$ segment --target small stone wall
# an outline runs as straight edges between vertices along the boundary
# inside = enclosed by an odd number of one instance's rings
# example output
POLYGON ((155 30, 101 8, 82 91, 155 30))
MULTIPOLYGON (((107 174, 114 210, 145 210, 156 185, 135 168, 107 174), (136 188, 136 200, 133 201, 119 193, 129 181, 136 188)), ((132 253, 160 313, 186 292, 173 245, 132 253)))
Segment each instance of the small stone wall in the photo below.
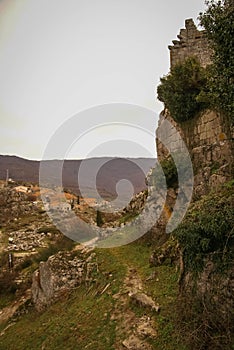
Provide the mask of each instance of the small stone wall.
POLYGON ((173 45, 169 46, 170 54, 170 60, 171 68, 177 64, 183 62, 187 58, 193 56, 197 57, 201 65, 204 67, 211 63, 211 58, 212 52, 209 46, 205 30, 199 31, 191 18, 185 21, 185 29, 181 29, 179 35, 177 36, 179 40, 173 40, 173 45))

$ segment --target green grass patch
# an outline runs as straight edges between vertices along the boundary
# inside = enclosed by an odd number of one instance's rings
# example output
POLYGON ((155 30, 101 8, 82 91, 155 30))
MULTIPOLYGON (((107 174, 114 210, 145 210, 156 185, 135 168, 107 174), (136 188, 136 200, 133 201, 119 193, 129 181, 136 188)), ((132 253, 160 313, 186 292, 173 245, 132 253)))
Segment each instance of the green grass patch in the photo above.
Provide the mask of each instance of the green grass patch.
MULTIPOLYGON (((66 296, 61 300, 50 307, 43 313, 37 313, 33 308, 29 309, 29 313, 20 318, 12 328, 9 328, 1 338, 0 349, 17 350, 40 350, 43 348, 50 350, 79 349, 104 350, 114 350, 115 334, 115 323, 109 319, 115 302, 112 296, 118 291, 127 269, 114 257, 109 250, 100 249, 96 250, 101 274, 97 276, 97 282, 90 286, 81 286, 71 294, 66 296), (102 294, 103 288, 110 283, 110 287, 102 294)), ((0 331, 4 328, 1 326, 0 331)))
MULTIPOLYGON (((145 244, 137 242, 117 248, 107 249, 95 249, 100 273, 96 277, 96 282, 91 285, 81 286, 69 295, 65 295, 62 299, 51 306, 44 313, 37 313, 33 308, 29 308, 27 314, 20 316, 15 324, 4 332, 6 333, 1 337, 0 350, 39 350, 44 349, 48 350, 73 349, 110 350, 115 349, 116 326, 115 321, 111 320, 116 301, 113 297, 121 289, 128 268, 134 268, 140 276, 143 282, 145 291, 159 303, 162 309, 160 315, 147 311, 154 320, 158 333, 157 339, 151 342, 154 349, 180 350, 185 349, 178 343, 174 329, 173 317, 175 297, 177 293, 177 274, 174 267, 168 266, 156 267, 158 280, 147 281, 153 270, 149 265, 151 249, 145 244), (101 293, 108 284, 109 286, 105 293, 101 293)), ((137 316, 141 316, 146 312, 142 307, 129 304, 125 306, 134 311, 137 316)), ((5 327, 1 325, 0 332, 5 327)), ((123 329, 123 340, 125 335, 123 329)))

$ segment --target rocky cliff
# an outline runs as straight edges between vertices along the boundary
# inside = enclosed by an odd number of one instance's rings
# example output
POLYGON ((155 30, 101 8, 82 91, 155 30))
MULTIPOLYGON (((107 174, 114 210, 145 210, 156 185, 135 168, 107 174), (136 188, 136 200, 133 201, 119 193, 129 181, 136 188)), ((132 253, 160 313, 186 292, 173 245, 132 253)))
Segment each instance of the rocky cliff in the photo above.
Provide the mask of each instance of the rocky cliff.
POLYGON ((190 154, 191 160, 193 164, 194 178, 194 195, 199 196, 209 193, 212 189, 225 182, 232 179, 233 171, 233 144, 232 140, 233 136, 231 127, 227 117, 215 111, 207 110, 201 113, 190 120, 181 124, 177 124, 166 108, 161 114, 159 122, 159 126, 165 120, 169 121, 171 125, 171 129, 166 137, 166 143, 162 144, 157 137, 157 150, 158 158, 161 162, 169 156, 168 146, 174 152, 180 152, 181 148, 180 139, 182 138, 185 143, 190 154))
MULTIPOLYGON (((233 251, 233 228, 234 222, 232 209, 234 204, 233 183, 233 168, 234 160, 233 137, 233 128, 229 117, 214 110, 205 110, 187 120, 178 124, 166 107, 160 116, 158 128, 156 132, 157 156, 161 164, 182 151, 181 138, 187 147, 193 166, 194 177, 193 198, 188 212, 182 224, 175 230, 167 243, 156 249, 150 260, 157 266, 166 257, 162 254, 173 251, 172 246, 177 247, 173 239, 178 239, 179 245, 177 256, 180 261, 180 308, 181 316, 180 321, 187 324, 187 332, 191 332, 191 340, 194 349, 220 349, 221 344, 226 349, 231 343, 231 324, 234 316, 232 311, 234 307, 232 297, 234 293, 234 271, 232 263, 233 251), (171 125, 166 131, 162 142, 161 127, 166 119, 171 125), (221 338, 218 342, 217 337, 221 338)), ((190 57, 195 56, 203 67, 211 63, 211 51, 204 31, 199 32, 191 20, 186 20, 184 29, 180 30, 179 41, 173 41, 174 46, 170 46, 171 62, 172 67, 190 57)), ((178 190, 171 188, 167 191, 173 193, 176 198, 178 190)), ((174 197, 170 194, 167 198, 166 206, 169 198, 174 197)))

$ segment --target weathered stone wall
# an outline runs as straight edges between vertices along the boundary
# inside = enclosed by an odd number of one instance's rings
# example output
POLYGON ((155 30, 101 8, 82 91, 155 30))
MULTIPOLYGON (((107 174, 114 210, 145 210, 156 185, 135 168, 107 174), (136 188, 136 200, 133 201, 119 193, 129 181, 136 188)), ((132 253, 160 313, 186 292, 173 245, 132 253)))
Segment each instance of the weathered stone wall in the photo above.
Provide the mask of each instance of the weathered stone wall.
POLYGON ((166 108, 162 113, 161 111, 160 117, 158 123, 158 127, 156 130, 156 138, 157 158, 160 162, 161 161, 169 156, 170 152, 169 151, 170 148, 173 151, 179 151, 183 148, 182 147, 180 139, 184 139, 184 136, 182 131, 180 127, 179 126, 170 115, 169 111, 166 108), (170 123, 171 127, 163 128, 162 124, 165 119, 170 123))
POLYGON ((209 46, 205 30, 199 31, 195 25, 192 19, 187 19, 185 22, 185 29, 181 29, 179 35, 177 36, 179 40, 173 40, 173 45, 169 46, 170 54, 170 60, 171 68, 177 64, 183 62, 187 57, 196 56, 200 63, 204 67, 211 63, 211 58, 212 52, 209 46))
POLYGON ((159 127, 165 118, 171 123, 171 128, 164 137, 166 141, 163 145, 158 138, 159 128, 156 132, 157 138, 157 151, 159 160, 165 159, 169 154, 168 147, 174 152, 180 152, 182 148, 180 137, 184 140, 190 154, 194 170, 194 193, 199 196, 204 194, 214 187, 232 178, 233 166, 233 145, 230 124, 227 118, 221 114, 214 111, 208 110, 202 113, 196 117, 180 125, 177 125, 170 115, 166 109, 161 115, 159 122, 159 127))
MULTIPOLYGON (((182 137, 189 151, 194 168, 194 186, 195 194, 200 195, 207 193, 212 188, 226 181, 233 176, 233 146, 232 141, 233 137, 228 118, 217 112, 208 110, 195 117, 190 120, 179 125, 173 120, 169 112, 166 108, 161 114, 156 134, 157 154, 159 161, 166 158, 169 154, 169 149, 173 152, 180 151, 184 148, 180 141, 182 137), (164 131, 160 127, 164 119, 170 121, 171 127, 164 131), (164 140, 163 144, 160 140, 160 138, 164 140)), ((199 31, 196 27, 192 19, 185 20, 185 29, 181 29, 178 36, 179 40, 173 40, 173 46, 169 46, 171 63, 171 68, 175 66, 177 63, 182 62, 187 58, 195 55, 204 67, 212 62, 211 59, 212 54, 205 31, 199 31)))
MULTIPOLYGON (((217 186, 233 178, 234 151, 233 138, 233 130, 227 116, 212 110, 206 110, 190 120, 179 124, 175 122, 167 109, 160 114, 159 126, 156 132, 157 156, 160 161, 167 159, 170 153, 179 152, 183 149, 181 142, 181 137, 185 143, 190 155, 194 171, 194 199, 198 199, 201 195, 208 194, 212 189, 216 190, 217 186), (166 119, 170 123, 170 127, 163 130, 163 124, 166 119)), ((201 272, 197 273, 190 273, 186 272, 183 249, 180 249, 180 291, 183 298, 181 302, 182 308, 189 303, 191 307, 199 302, 203 307, 201 314, 208 328, 213 329, 214 325, 222 326, 226 327, 225 332, 220 328, 225 337, 228 332, 230 332, 233 316, 233 298, 231 297, 233 293, 233 268, 229 268, 225 273, 218 272, 218 268, 212 261, 213 253, 204 259, 205 266, 201 272)), ((186 20, 186 30, 181 30, 179 38, 180 42, 174 42, 174 46, 170 47, 171 59, 171 67, 187 58, 191 56, 197 56, 201 64, 205 66, 210 63, 210 55, 208 47, 208 43, 204 32, 199 32, 196 28, 191 20, 186 20)), ((155 266, 164 258, 164 252, 167 252, 167 246, 165 243, 161 250, 156 250, 150 259, 155 266)), ((222 268, 226 267, 224 262, 223 264, 222 268)), ((193 317, 198 317, 195 313, 193 317)), ((217 348, 213 346, 209 348, 217 348)), ((198 200, 199 203, 203 202, 198 200)))

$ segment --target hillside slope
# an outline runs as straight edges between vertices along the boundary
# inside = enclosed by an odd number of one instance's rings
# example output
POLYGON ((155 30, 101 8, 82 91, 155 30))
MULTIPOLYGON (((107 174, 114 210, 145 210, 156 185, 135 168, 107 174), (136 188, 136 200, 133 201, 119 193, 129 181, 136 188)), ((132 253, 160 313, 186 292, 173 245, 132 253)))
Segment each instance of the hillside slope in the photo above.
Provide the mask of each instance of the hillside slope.
MULTIPOLYGON (((107 158, 94 158, 82 160, 65 160, 63 167, 63 186, 71 190, 75 193, 79 194, 79 188, 78 177, 80 166, 85 167, 85 176, 82 177, 82 189, 86 196, 91 196, 95 193, 94 189, 97 187, 102 196, 107 197, 112 197, 116 195, 116 185, 120 179, 127 179, 132 183, 135 194, 145 189, 145 177, 151 167, 155 165, 156 159, 150 158, 107 158), (95 177, 95 183, 92 175, 97 173, 97 180, 95 177)), ((13 180, 26 182, 37 183, 39 182, 39 172, 40 162, 38 161, 29 160, 14 156, 0 155, 0 179, 5 180, 8 168, 9 175, 13 180)), ((52 182, 57 162, 55 159, 50 161, 45 161, 48 166, 52 182)))

